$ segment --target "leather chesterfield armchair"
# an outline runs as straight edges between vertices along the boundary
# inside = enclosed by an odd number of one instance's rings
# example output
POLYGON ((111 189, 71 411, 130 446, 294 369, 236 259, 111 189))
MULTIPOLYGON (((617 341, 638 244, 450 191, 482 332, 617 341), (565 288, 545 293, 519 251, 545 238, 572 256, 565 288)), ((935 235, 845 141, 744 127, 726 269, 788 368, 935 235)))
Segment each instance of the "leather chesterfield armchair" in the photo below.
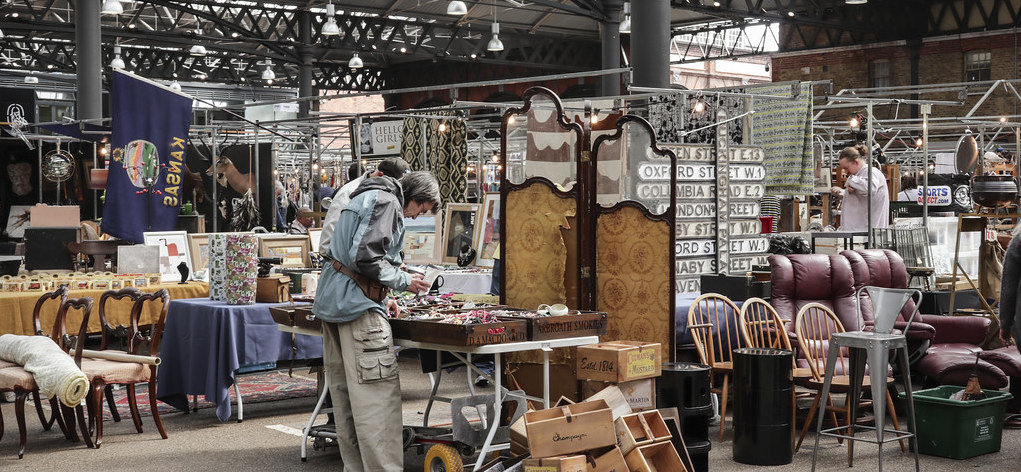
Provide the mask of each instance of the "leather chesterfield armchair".
MULTIPOLYGON (((1021 362, 1017 362, 1009 356, 997 351, 983 352, 981 345, 984 341, 990 328, 990 320, 981 317, 947 316, 919 313, 905 336, 920 352, 921 358, 914 363, 914 370, 924 375, 933 382, 941 384, 965 385, 973 370, 977 371, 980 382, 984 388, 1001 388, 1007 385, 1008 372, 1021 372, 1021 362), (976 367, 976 353, 980 358, 976 367)), ((908 277, 903 259, 895 251, 871 249, 867 250, 845 251, 841 253, 854 268, 857 287, 868 285, 893 288, 907 288, 908 277)), ((863 314, 867 323, 872 318, 871 304, 864 301, 863 314)), ((912 300, 901 314, 902 320, 915 308, 912 300)), ((903 320, 897 324, 903 326, 903 320)))

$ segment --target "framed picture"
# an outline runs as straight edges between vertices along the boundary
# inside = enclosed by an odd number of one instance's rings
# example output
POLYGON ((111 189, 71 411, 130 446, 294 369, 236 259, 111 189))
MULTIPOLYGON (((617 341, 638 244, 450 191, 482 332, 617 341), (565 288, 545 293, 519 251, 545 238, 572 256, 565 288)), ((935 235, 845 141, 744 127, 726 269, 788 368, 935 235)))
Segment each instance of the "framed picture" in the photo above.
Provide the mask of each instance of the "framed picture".
POLYGON ((29 218, 32 207, 27 205, 11 205, 9 211, 8 218, 5 229, 6 234, 12 238, 23 238, 25 230, 29 225, 29 218))
POLYGON ((280 267, 294 268, 295 267, 309 267, 311 263, 309 254, 310 250, 310 241, 308 235, 289 235, 285 236, 277 236, 260 238, 259 245, 259 257, 279 257, 284 260, 280 267))
POLYGON ((191 257, 193 273, 196 274, 196 278, 204 280, 208 279, 209 257, 209 233, 190 233, 188 236, 189 249, 191 257))
POLYGON ((321 240, 322 228, 308 228, 308 234, 311 246, 311 252, 318 252, 321 240))
POLYGON ((476 265, 483 267, 492 267, 494 258, 499 244, 499 232, 500 224, 499 219, 501 202, 499 193, 487 193, 484 198, 478 223, 475 238, 477 242, 477 252, 476 265))
POLYGON ((403 246, 404 262, 411 264, 429 264, 441 262, 440 251, 442 233, 441 218, 437 215, 428 215, 420 216, 415 219, 405 218, 405 236, 403 246))
POLYGON ((159 263, 161 278, 163 282, 179 281, 181 277, 178 267, 182 262, 192 271, 192 262, 190 257, 187 233, 183 231, 168 231, 164 232, 143 232, 143 244, 160 247, 159 263))
POLYGON ((463 248, 471 248, 475 247, 474 239, 475 227, 478 215, 479 204, 450 203, 446 207, 443 236, 442 259, 443 263, 456 263, 459 254, 463 248))

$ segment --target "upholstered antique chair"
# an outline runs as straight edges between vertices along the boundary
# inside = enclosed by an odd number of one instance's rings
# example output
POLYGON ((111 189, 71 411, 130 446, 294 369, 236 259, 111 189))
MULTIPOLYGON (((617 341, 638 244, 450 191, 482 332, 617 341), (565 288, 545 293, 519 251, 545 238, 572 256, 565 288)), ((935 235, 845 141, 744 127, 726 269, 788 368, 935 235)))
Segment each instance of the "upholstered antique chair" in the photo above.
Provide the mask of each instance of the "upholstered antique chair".
MULTIPOLYGON (((850 425, 852 420, 849 416, 851 404, 849 398, 845 403, 844 408, 835 408, 830 394, 825 399, 821 398, 829 348, 832 334, 845 332, 842 322, 832 310, 818 303, 811 303, 802 307, 796 316, 795 327, 800 347, 804 354, 812 373, 811 388, 817 392, 794 450, 799 449, 816 413, 820 407, 820 403, 824 402, 824 412, 831 413, 831 419, 837 425, 850 425), (836 423, 835 412, 843 413, 845 420, 841 423, 836 423)), ((831 393, 847 393, 850 388, 850 367, 847 349, 841 348, 838 352, 839 357, 836 361, 830 389, 831 393)), ((899 430, 899 424, 890 393, 887 388, 885 400, 895 428, 899 430)), ((866 375, 864 379, 864 388, 871 386, 870 377, 866 375)), ((893 384, 893 377, 887 377, 887 385, 893 384)), ((902 450, 906 450, 904 442, 900 441, 902 450)), ((849 466, 851 450, 850 446, 848 450, 849 466)), ((862 405, 871 405, 871 402, 861 402, 862 405)))
MULTIPOLYGON (((125 289, 118 291, 109 291, 103 294, 100 300, 100 317, 103 328, 100 351, 114 351, 139 356, 157 356, 170 299, 169 292, 165 288, 153 293, 143 293, 125 289), (123 351, 110 349, 109 338, 115 330, 105 319, 105 308, 109 301, 126 298, 133 302, 127 334, 126 346, 123 351), (142 311, 148 303, 160 303, 160 311, 156 322, 147 330, 139 324, 142 311)), ((113 385, 125 385, 132 419, 138 433, 143 431, 136 398, 136 384, 148 383, 148 397, 154 422, 162 438, 167 438, 158 409, 156 397, 156 378, 157 367, 155 363, 136 362, 131 360, 112 360, 88 355, 82 361, 82 369, 91 383, 91 392, 88 400, 90 431, 94 436, 94 442, 97 448, 101 445, 103 432, 103 401, 105 396, 114 420, 119 422, 119 414, 114 403, 111 389, 113 385)))
MULTIPOLYGON (((33 313, 34 333, 40 336, 47 336, 64 350, 75 348, 75 364, 80 366, 83 344, 74 341, 83 339, 87 331, 87 325, 91 312, 92 298, 68 299, 66 286, 55 291, 44 294, 36 303, 33 313), (45 303, 52 300, 59 300, 53 327, 48 335, 43 331, 40 313, 45 303), (68 312, 72 309, 82 310, 82 322, 75 339, 68 336, 65 326, 68 312)), ((27 441, 25 410, 25 402, 29 394, 33 395, 36 406, 36 410, 44 429, 48 431, 55 421, 67 439, 76 442, 80 439, 75 431, 75 411, 61 404, 56 397, 49 399, 50 405, 51 417, 47 418, 42 406, 38 388, 32 373, 25 370, 22 366, 6 361, 0 361, 0 392, 14 391, 16 396, 15 410, 20 440, 18 454, 19 459, 23 457, 27 441)), ((0 415, 0 440, 3 435, 3 419, 0 415)), ((82 416, 79 423, 84 433, 86 425, 82 416)), ((86 444, 91 447, 87 437, 86 444)))
POLYGON ((721 382, 720 387, 713 387, 712 392, 720 394, 720 441, 724 437, 726 410, 729 392, 729 381, 733 368, 733 349, 744 347, 739 321, 740 309, 728 298, 718 294, 706 294, 697 298, 689 308, 687 328, 690 332, 702 363, 710 366, 714 377, 719 377, 721 382))

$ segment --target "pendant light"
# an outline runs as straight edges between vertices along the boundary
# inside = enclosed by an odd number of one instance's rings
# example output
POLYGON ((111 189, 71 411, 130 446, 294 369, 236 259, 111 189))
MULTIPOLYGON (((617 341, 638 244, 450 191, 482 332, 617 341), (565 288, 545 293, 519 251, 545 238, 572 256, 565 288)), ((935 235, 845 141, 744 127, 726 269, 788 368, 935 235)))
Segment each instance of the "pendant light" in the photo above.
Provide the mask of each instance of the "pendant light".
POLYGON ((34 75, 26 75, 24 79, 24 83, 29 84, 38 84, 39 82, 39 78, 34 75))
POLYGON ((119 0, 105 0, 102 5, 101 12, 103 14, 108 14, 115 15, 122 14, 124 11, 122 4, 119 0))
POLYGON ((624 34, 631 34, 631 7, 630 2, 626 2, 628 3, 624 3, 623 10, 623 19, 619 26, 619 33, 624 34))
POLYGON ((852 5, 857 5, 866 4, 868 0, 845 0, 845 4, 852 5))
POLYGON ((179 92, 181 91, 181 86, 179 82, 175 80, 169 84, 169 88, 172 90, 179 92))
POLYGON ((326 21, 321 30, 321 34, 325 36, 335 36, 340 34, 340 30, 334 17, 335 15, 335 8, 331 1, 327 6, 326 21))
POLYGON ((271 84, 275 78, 275 74, 272 68, 272 64, 271 60, 267 59, 265 66, 266 66, 261 75, 262 80, 266 81, 271 84))
POLYGON ((348 63, 348 67, 354 69, 358 69, 364 66, 362 59, 360 59, 356 51, 351 58, 348 63))
POLYGON ((468 12, 465 2, 458 0, 448 2, 446 13, 453 16, 462 16, 467 15, 468 12))
POLYGON ((113 49, 114 56, 110 64, 112 69, 125 69, 126 65, 124 61, 121 56, 121 47, 116 45, 115 45, 113 49))
POLYGON ((495 22, 492 25, 492 37, 487 45, 487 50, 492 52, 496 52, 504 50, 504 46, 502 42, 499 38, 499 23, 495 22))

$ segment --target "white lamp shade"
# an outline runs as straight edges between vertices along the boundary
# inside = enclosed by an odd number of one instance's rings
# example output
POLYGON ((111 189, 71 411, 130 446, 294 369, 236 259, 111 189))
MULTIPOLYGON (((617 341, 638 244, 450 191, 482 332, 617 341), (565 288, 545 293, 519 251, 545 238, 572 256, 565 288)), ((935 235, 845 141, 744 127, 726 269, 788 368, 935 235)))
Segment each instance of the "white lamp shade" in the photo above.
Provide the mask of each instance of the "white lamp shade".
POLYGON ((446 14, 454 16, 462 16, 467 15, 467 8, 464 2, 459 0, 455 0, 448 3, 446 14))
POLYGON ((112 15, 120 14, 124 12, 122 4, 119 0, 104 0, 101 10, 101 13, 106 14, 114 14, 112 15))
POLYGON ((358 53, 354 53, 352 57, 349 61, 348 66, 353 69, 361 68, 364 66, 363 62, 358 55, 358 53))
POLYGON ((845 4, 851 5, 855 5, 866 4, 868 0, 845 0, 845 4))
POLYGON ((39 83, 39 78, 33 75, 29 75, 24 78, 24 83, 29 84, 35 84, 39 83))
POLYGON ((627 15, 621 22, 619 26, 619 32, 623 34, 631 34, 631 22, 630 15, 627 15))
POLYGON ((189 51, 189 55, 198 57, 205 56, 207 53, 206 48, 200 44, 196 44, 191 47, 189 51))
POLYGON ((111 68, 116 69, 123 69, 127 66, 121 56, 121 50, 120 46, 115 46, 113 51, 114 53, 114 57, 110 64, 111 68))
POLYGON ((180 83, 175 80, 169 84, 169 88, 172 90, 177 91, 181 91, 181 87, 180 83))
POLYGON ((271 67, 271 65, 267 64, 266 67, 262 73, 261 78, 268 81, 270 80, 274 80, 275 78, 275 74, 271 67))
POLYGON ((494 22, 492 25, 492 37, 487 45, 487 51, 495 52, 504 50, 504 46, 502 42, 499 38, 499 23, 494 22))
POLYGON ((327 6, 326 21, 322 27, 321 34, 325 36, 334 36, 340 34, 340 30, 334 17, 335 13, 335 7, 330 2, 327 6))

